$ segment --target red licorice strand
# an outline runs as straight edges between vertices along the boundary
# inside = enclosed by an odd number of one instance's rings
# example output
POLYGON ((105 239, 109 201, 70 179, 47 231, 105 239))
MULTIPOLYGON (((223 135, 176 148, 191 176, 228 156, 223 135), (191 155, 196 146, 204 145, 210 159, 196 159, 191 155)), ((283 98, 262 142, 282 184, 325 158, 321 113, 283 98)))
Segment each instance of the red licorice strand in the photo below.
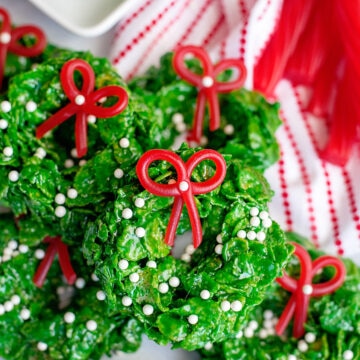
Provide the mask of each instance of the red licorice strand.
POLYGON ((330 133, 328 142, 325 148, 320 154, 321 158, 325 160, 340 166, 344 166, 350 157, 356 140, 357 129, 358 129, 360 122, 359 116, 360 112, 360 107, 357 97, 360 89, 357 85, 356 77, 350 64, 346 64, 343 77, 338 87, 333 111, 330 116, 330 133))
POLYGON ((274 32, 271 36, 269 41, 257 63, 254 68, 254 88, 268 97, 273 97, 276 85, 283 76, 285 68, 290 56, 294 50, 297 42, 301 34, 307 25, 309 15, 314 1, 304 0, 294 0, 292 1, 284 1, 279 20, 274 32))
POLYGON ((276 326, 276 333, 280 336, 284 332, 292 317, 294 317, 293 332, 293 337, 297 338, 302 337, 305 331, 304 324, 306 323, 308 308, 311 296, 323 296, 333 292, 342 285, 345 279, 346 271, 345 267, 341 261, 334 257, 325 255, 318 258, 313 262, 306 250, 297 243, 292 243, 295 247, 294 255, 299 259, 300 265, 300 276, 297 280, 291 277, 284 272, 284 275, 276 280, 284 289, 291 292, 292 294, 282 313, 276 326), (323 283, 316 284, 312 284, 313 277, 322 269, 329 266, 335 268, 335 275, 329 280, 323 283))
POLYGON ((12 29, 10 16, 4 8, 0 7, 0 19, 1 23, 0 28, 0 34, 2 35, 0 43, 0 87, 1 89, 4 73, 6 63, 7 53, 10 52, 20 56, 29 57, 33 57, 41 54, 46 46, 46 38, 44 32, 36 26, 30 25, 26 25, 13 28, 12 29), (22 45, 20 40, 26 36, 31 36, 35 39, 35 43, 29 47, 22 45))
POLYGON ((341 1, 335 1, 334 8, 335 6, 336 22, 336 28, 342 39, 342 43, 345 49, 347 59, 353 66, 356 73, 360 78, 360 64, 359 60, 360 46, 360 5, 359 1, 349 0, 343 0, 341 1))
POLYGON ((183 46, 177 48, 173 60, 173 65, 175 70, 179 76, 189 83, 197 87, 199 91, 195 111, 193 128, 189 136, 191 140, 200 143, 202 132, 202 126, 205 114, 205 107, 208 103, 209 111, 209 125, 212 132, 220 127, 220 113, 217 93, 226 93, 239 88, 243 85, 246 77, 246 70, 244 64, 240 61, 236 59, 226 59, 213 66, 210 58, 203 48, 195 46, 183 46), (203 68, 203 74, 199 75, 193 72, 186 66, 185 57, 191 54, 200 61, 203 68), (232 68, 237 70, 236 78, 226 82, 221 82, 217 80, 217 76, 226 70, 232 68))
POLYGON ((126 108, 128 101, 128 97, 126 92, 122 87, 114 85, 106 86, 100 89, 94 90, 95 82, 95 75, 93 70, 89 64, 85 61, 80 59, 72 59, 65 63, 62 68, 60 74, 60 81, 64 91, 70 102, 40 125, 36 130, 36 138, 41 138, 49 131, 66 121, 74 115, 76 115, 75 126, 75 141, 78 158, 87 154, 87 115, 93 115, 100 118, 107 118, 118 115, 126 108), (109 97, 116 97, 117 101, 112 105, 107 107, 97 104, 100 100, 109 97), (76 70, 81 74, 83 83, 80 90, 75 83, 74 78, 76 70))
POLYGON ((176 154, 167 150, 160 150, 156 149, 147 151, 139 160, 136 166, 136 172, 139 180, 142 186, 151 193, 158 196, 169 196, 174 197, 174 202, 166 232, 165 237, 165 243, 172 246, 176 235, 176 231, 184 204, 186 205, 193 233, 193 242, 195 249, 199 246, 202 240, 202 228, 195 202, 194 195, 203 194, 212 191, 221 184, 226 174, 226 164, 221 154, 213 150, 202 150, 194 154, 184 163, 182 159, 176 154), (167 161, 174 167, 177 174, 177 181, 170 184, 161 184, 154 181, 149 177, 148 170, 152 162, 161 160, 167 161), (199 183, 191 182, 190 178, 193 171, 199 163, 206 160, 210 160, 214 162, 216 169, 215 174, 209 179, 199 183))
POLYGON ((329 50, 334 46, 334 36, 338 37, 337 32, 333 31, 333 20, 331 12, 327 11, 325 17, 323 9, 325 5, 329 7, 329 0, 319 0, 314 2, 308 22, 297 43, 294 50, 290 56, 284 72, 284 77, 288 79, 295 85, 299 84, 306 85, 312 85, 316 74, 319 70, 329 54, 329 50))
POLYGON ((39 265, 33 278, 34 284, 38 287, 42 287, 51 266, 57 253, 58 255, 60 266, 65 277, 70 285, 74 283, 76 279, 76 274, 71 264, 70 257, 68 251, 67 245, 63 243, 60 237, 56 236, 57 237, 45 237, 44 242, 49 244, 47 249, 45 253, 45 256, 39 265))

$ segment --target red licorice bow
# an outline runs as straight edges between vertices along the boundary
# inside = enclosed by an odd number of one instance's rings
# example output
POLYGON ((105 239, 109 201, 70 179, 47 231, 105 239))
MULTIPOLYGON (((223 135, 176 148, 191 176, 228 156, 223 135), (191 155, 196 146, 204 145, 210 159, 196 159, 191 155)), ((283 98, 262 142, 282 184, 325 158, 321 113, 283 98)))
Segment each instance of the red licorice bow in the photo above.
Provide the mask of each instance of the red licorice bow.
POLYGON ((208 102, 210 119, 209 124, 210 131, 214 131, 220 127, 220 113, 217 93, 227 93, 239 88, 243 85, 246 77, 246 69, 242 61, 235 59, 226 59, 213 66, 210 58, 206 51, 200 47, 192 46, 184 46, 178 48, 173 59, 173 66, 178 75, 191 84, 195 85, 199 89, 196 105, 193 127, 189 135, 188 140, 199 143, 202 135, 202 127, 205 111, 206 102, 208 102), (185 58, 191 54, 199 60, 203 69, 202 76, 193 72, 186 66, 185 58), (217 76, 223 71, 234 68, 238 70, 235 79, 227 82, 221 82, 217 80, 217 76))
POLYGON ((78 158, 87 154, 87 117, 90 115, 102 118, 107 118, 117 115, 125 109, 128 103, 128 96, 126 92, 122 87, 114 85, 106 86, 94 91, 95 81, 95 75, 93 69, 86 61, 79 59, 72 59, 65 63, 62 68, 60 74, 60 78, 61 84, 65 93, 69 99, 70 103, 53 115, 38 127, 36 131, 36 137, 41 138, 50 130, 64 122, 73 115, 76 115, 75 128, 75 137, 76 147, 78 158), (97 103, 102 99, 112 97, 117 97, 117 101, 109 107, 105 107, 97 103), (81 74, 83 82, 80 90, 74 82, 74 75, 77 70, 81 74))
POLYGON ((71 264, 67 245, 63 243, 60 236, 50 237, 49 236, 44 239, 44 242, 49 244, 44 257, 37 269, 33 279, 34 284, 39 287, 42 287, 48 272, 57 252, 61 269, 68 283, 71 285, 75 282, 76 278, 76 274, 73 269, 71 264))
POLYGON ((284 272, 284 275, 276 280, 281 286, 292 294, 276 326, 276 331, 278 335, 282 334, 289 323, 292 316, 294 316, 293 335, 296 339, 300 337, 304 334, 304 325, 306 321, 310 297, 313 296, 319 297, 333 292, 342 285, 345 279, 346 271, 344 264, 338 259, 332 256, 325 255, 318 258, 312 262, 310 256, 306 250, 298 244, 294 243, 295 249, 294 255, 297 256, 300 262, 300 276, 298 280, 292 278, 284 272), (335 268, 336 272, 332 279, 323 283, 312 284, 312 280, 318 271, 330 265, 335 268))
POLYGON ((6 61, 7 53, 10 52, 20 56, 31 57, 41 54, 46 45, 46 37, 41 29, 32 25, 26 25, 13 28, 11 26, 11 20, 9 14, 4 8, 0 8, 0 22, 1 20, 0 29, 0 88, 1 88, 6 61), (35 44, 30 47, 27 47, 21 44, 20 40, 29 35, 33 36, 35 40, 35 44))
POLYGON ((194 198, 194 195, 207 193, 213 190, 221 184, 226 174, 226 164, 221 154, 213 150, 201 150, 193 155, 184 163, 180 156, 168 150, 156 150, 148 150, 139 160, 136 167, 136 171, 140 182, 145 189, 158 196, 172 196, 175 198, 165 236, 165 243, 172 246, 174 242, 176 231, 180 218, 184 203, 187 208, 193 233, 193 242, 195 249, 199 246, 202 240, 202 229, 200 220, 194 198), (154 181, 149 177, 148 172, 150 164, 158 160, 163 160, 168 162, 174 166, 177 174, 177 180, 171 183, 165 184, 160 184, 154 181), (190 180, 191 175, 196 166, 204 160, 210 160, 214 162, 216 167, 216 171, 210 179, 197 183, 190 180))

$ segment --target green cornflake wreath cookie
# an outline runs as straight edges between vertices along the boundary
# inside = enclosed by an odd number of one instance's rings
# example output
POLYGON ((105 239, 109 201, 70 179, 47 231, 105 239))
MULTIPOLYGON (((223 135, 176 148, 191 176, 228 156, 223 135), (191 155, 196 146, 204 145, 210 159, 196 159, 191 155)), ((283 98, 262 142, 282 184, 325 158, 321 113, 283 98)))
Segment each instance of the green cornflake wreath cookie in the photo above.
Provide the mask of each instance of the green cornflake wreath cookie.
MULTIPOLYGON (((267 208, 272 192, 263 176, 256 170, 247 166, 241 161, 227 156, 227 175, 222 185, 212 192, 197 196, 196 203, 203 225, 203 242, 196 252, 191 245, 182 261, 170 255, 171 248, 164 243, 164 235, 169 219, 174 198, 155 196, 144 190, 139 183, 133 168, 127 169, 127 182, 118 191, 115 201, 108 203, 102 215, 93 223, 89 223, 84 240, 84 254, 90 264, 95 264, 95 272, 103 286, 110 306, 116 312, 129 311, 144 324, 145 332, 150 338, 161 344, 171 343, 176 347, 192 350, 202 347, 209 342, 222 341, 242 330, 248 311, 261 302, 266 288, 280 275, 292 249, 285 241, 283 233, 277 224, 270 219, 267 208)), ((166 161, 149 168, 149 175, 158 182, 165 183, 176 178, 173 168, 166 161)), ((197 166, 191 176, 192 181, 201 182, 212 176, 214 169, 212 162, 204 161, 197 166)), ((183 211, 178 228, 179 234, 191 229, 186 211, 183 211)), ((184 146, 177 152, 184 161, 197 151, 184 146)))
MULTIPOLYGON (((206 344, 205 349, 201 351, 203 360, 217 359, 236 360, 248 359, 289 360, 307 360, 311 359, 338 360, 356 360, 360 358, 360 295, 359 291, 360 277, 360 270, 351 260, 343 258, 342 260, 346 268, 346 279, 342 286, 331 295, 311 298, 307 321, 305 325, 306 332, 302 338, 294 339, 291 335, 291 327, 289 327, 288 332, 280 337, 275 334, 275 326, 289 299, 289 294, 275 282, 266 292, 264 301, 251 312, 246 326, 237 338, 229 339, 220 344, 206 344)), ((290 232, 287 236, 289 240, 297 242, 307 248, 312 258, 315 259, 324 254, 303 238, 290 232)), ((333 276, 331 268, 326 268, 313 280, 320 283, 326 281, 333 276)), ((286 271, 291 275, 296 275, 298 271, 298 265, 297 261, 290 261, 286 271)))
MULTIPOLYGON (((140 345, 142 329, 139 323, 134 319, 129 318, 126 313, 113 317, 108 315, 108 308, 106 304, 106 296, 99 286, 97 279, 85 264, 80 250, 72 249, 72 262, 78 276, 74 287, 68 285, 63 282, 60 268, 55 264, 51 267, 44 285, 40 289, 34 285, 32 278, 46 250, 44 246, 30 247, 22 242, 20 232, 13 220, 13 214, 2 214, 0 222, 0 356, 5 359, 98 359, 104 354, 116 350, 131 352, 136 350, 140 345)), ((26 219, 16 222, 20 227, 25 225, 26 219)))
MULTIPOLYGON (((101 212, 106 201, 113 198, 114 191, 121 186, 123 173, 122 168, 134 163, 147 148, 158 147, 168 147, 173 141, 176 132, 172 123, 166 123, 161 116, 156 116, 155 111, 135 95, 131 95, 128 105, 121 114, 105 119, 88 118, 87 130, 88 150, 87 155, 80 159, 76 157, 74 134, 74 118, 69 119, 49 132, 39 140, 35 137, 38 126, 69 103, 60 83, 59 72, 67 61, 74 58, 83 59, 91 65, 95 74, 95 90, 108 85, 118 85, 127 89, 125 84, 112 68, 107 60, 94 57, 90 54, 56 50, 47 61, 39 65, 31 71, 19 74, 11 79, 5 101, 0 102, 0 177, 5 180, 0 183, 0 204, 11 208, 15 215, 31 214, 38 227, 48 235, 61 235, 64 242, 70 243, 81 235, 87 219, 101 212)), ((103 107, 111 106, 114 102, 113 98, 101 99, 103 107)), ((75 77, 77 86, 81 88, 83 82, 79 73, 75 77)))

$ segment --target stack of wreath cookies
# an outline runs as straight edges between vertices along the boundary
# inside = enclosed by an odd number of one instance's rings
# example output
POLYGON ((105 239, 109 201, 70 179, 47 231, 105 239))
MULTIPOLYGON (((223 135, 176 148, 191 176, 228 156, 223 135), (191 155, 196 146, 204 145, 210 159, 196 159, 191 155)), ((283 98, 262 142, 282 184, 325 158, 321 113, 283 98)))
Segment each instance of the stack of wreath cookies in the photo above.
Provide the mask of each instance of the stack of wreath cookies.
MULTIPOLYGON (((143 333, 160 344, 168 344, 188 350, 202 350, 205 357, 232 358, 246 343, 239 339, 259 312, 262 301, 278 296, 273 282, 281 276, 296 246, 287 241, 283 232, 269 214, 267 206, 273 194, 263 174, 264 170, 278 159, 278 148, 274 134, 280 123, 277 105, 267 103, 261 95, 240 88, 245 75, 244 65, 234 60, 227 60, 213 66, 204 50, 196 47, 185 47, 163 57, 160 66, 126 84, 105 59, 97 58, 88 53, 64 50, 48 46, 27 70, 10 72, 11 61, 19 61, 16 56, 8 57, 3 70, 8 76, 3 84, 0 106, 0 204, 10 211, 1 215, 0 256, 0 356, 9 359, 97 359, 114 351, 136 351, 143 333), (190 233, 192 240, 180 257, 174 257, 172 249, 178 234, 190 233), (171 148, 179 139, 186 140, 175 152, 171 148), (232 350, 227 351, 227 343, 233 343, 232 350)), ((344 279, 344 269, 339 265, 334 273, 339 287, 344 279)), ((35 41, 24 39, 24 47, 35 41)), ((249 359, 257 357, 246 349, 249 359)), ((346 350, 358 349, 351 343, 346 350)))

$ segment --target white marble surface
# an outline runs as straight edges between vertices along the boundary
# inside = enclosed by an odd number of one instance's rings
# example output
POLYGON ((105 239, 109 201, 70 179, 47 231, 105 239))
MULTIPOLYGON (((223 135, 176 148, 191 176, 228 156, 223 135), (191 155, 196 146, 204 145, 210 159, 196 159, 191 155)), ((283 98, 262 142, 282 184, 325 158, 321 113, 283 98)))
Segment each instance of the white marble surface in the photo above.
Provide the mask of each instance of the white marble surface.
MULTIPOLYGON (((113 28, 99 36, 91 37, 83 37, 75 34, 63 28, 53 20, 48 17, 27 0, 0 0, 0 6, 6 8, 10 13, 13 22, 17 24, 23 24, 27 23, 35 24, 43 28, 47 35, 48 41, 59 46, 82 50, 91 50, 96 56, 106 57, 108 53, 111 42, 113 32, 113 28)), ((111 357, 111 360, 166 360, 194 360, 199 359, 198 355, 194 353, 190 353, 180 350, 171 350, 170 347, 161 347, 144 337, 142 346, 138 352, 131 354, 118 353, 111 357)), ((108 360, 108 357, 104 357, 103 360, 108 360)))

